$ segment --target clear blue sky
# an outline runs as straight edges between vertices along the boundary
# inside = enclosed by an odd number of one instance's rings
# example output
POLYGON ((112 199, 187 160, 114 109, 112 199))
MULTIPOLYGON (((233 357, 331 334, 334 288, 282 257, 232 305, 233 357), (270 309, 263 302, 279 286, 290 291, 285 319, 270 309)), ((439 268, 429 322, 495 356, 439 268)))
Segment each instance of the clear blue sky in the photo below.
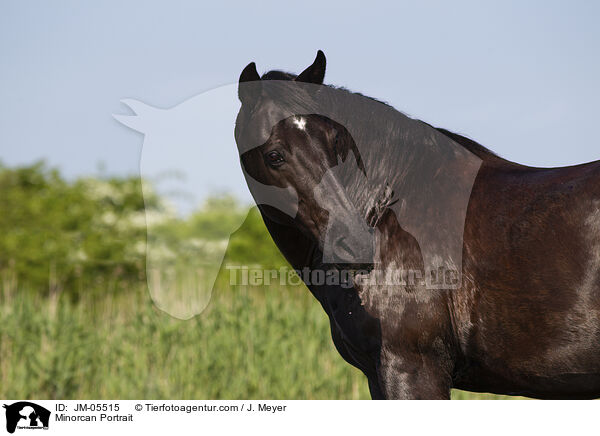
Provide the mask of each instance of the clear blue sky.
MULTIPOLYGON (((129 96, 159 107, 171 107, 204 91, 236 81, 243 66, 255 60, 261 72, 275 67, 298 73, 312 61, 317 49, 323 49, 328 59, 326 82, 342 86, 385 100, 407 114, 470 136, 505 157, 528 165, 559 166, 600 159, 600 141, 596 134, 600 112, 600 2, 419 2, 386 4, 370 1, 244 3, 181 1, 105 1, 101 2, 61 1, 3 1, 0 5, 0 161, 12 165, 44 158, 70 176, 95 173, 98 163, 103 161, 109 174, 137 173, 143 136, 117 123, 110 114, 128 112, 118 101, 129 96)), ((224 178, 239 167, 217 161, 224 178)))

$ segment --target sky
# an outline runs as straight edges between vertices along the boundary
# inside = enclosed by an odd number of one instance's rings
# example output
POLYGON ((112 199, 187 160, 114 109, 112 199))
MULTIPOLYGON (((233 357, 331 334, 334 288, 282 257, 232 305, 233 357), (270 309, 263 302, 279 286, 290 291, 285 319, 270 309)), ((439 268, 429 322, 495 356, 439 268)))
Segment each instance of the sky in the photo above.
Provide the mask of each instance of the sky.
MULTIPOLYGON (((99 174, 139 174, 144 135, 119 123, 112 115, 133 113, 120 100, 130 98, 160 109, 172 108, 206 92, 235 84, 243 67, 254 60, 260 73, 277 68, 298 73, 312 62, 318 48, 325 52, 328 62, 325 81, 384 100, 408 115, 471 137, 507 159, 532 166, 564 166, 600 159, 600 141, 596 137, 600 70, 600 2, 429 2, 277 2, 119 1, 89 2, 3 1, 0 5, 0 161, 7 165, 20 165, 43 159, 69 177, 99 174)), ((231 152, 222 154, 209 146, 212 140, 209 136, 203 147, 191 148, 183 160, 188 163, 209 161, 217 181, 195 197, 203 197, 209 190, 230 191, 243 198, 251 198, 241 180, 239 164, 231 161, 231 152)), ((235 147, 232 133, 217 146, 235 147)))

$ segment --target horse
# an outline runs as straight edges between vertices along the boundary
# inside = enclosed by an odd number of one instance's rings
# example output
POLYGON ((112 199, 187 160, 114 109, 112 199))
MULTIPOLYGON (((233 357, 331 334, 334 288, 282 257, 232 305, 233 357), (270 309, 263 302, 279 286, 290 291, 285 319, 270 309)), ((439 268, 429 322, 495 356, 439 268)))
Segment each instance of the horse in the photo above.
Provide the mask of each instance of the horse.
POLYGON ((584 399, 600 397, 600 161, 560 168, 535 168, 506 160, 469 138, 407 116, 379 100, 324 83, 326 59, 321 50, 312 64, 298 75, 274 69, 260 76, 252 62, 240 74, 238 93, 241 104, 234 130, 242 167, 265 224, 275 244, 295 270, 352 271, 350 283, 304 281, 329 317, 333 344, 344 359, 366 375, 372 399, 450 399, 451 388, 543 399, 584 399), (258 185, 281 189, 280 207, 264 201, 258 185), (372 280, 375 272, 412 272, 396 282, 372 280), (432 278, 440 270, 444 280, 432 278))

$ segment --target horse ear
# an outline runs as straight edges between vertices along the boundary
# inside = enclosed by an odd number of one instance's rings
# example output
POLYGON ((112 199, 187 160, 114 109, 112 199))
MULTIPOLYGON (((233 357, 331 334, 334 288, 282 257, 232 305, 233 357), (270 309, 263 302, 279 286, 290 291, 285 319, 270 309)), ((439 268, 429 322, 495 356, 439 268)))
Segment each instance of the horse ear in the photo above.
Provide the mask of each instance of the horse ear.
POLYGON ((295 80, 301 82, 317 84, 322 85, 324 79, 326 67, 326 59, 324 53, 320 50, 318 50, 316 57, 312 65, 305 69, 295 80))
POLYGON ((255 82, 261 80, 256 68, 256 64, 254 62, 250 62, 244 69, 241 74, 239 79, 238 92, 238 97, 242 103, 247 103, 256 97, 257 90, 259 89, 259 84, 247 84, 243 85, 244 83, 249 82, 255 82))

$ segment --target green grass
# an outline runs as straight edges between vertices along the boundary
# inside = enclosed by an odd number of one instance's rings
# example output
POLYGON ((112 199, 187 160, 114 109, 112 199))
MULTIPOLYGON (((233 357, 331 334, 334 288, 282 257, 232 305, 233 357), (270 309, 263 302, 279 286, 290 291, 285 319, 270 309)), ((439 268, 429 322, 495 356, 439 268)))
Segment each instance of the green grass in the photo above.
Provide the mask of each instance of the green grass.
MULTIPOLYGON (((144 286, 124 294, 96 297, 72 302, 65 298, 36 297, 26 292, 4 295, 0 301, 0 398, 64 399, 369 399, 368 390, 364 375, 343 361, 335 350, 330 337, 327 318, 317 302, 301 287, 277 289, 247 288, 215 292, 208 308, 200 315, 188 321, 177 320, 155 308, 144 286)), ((467 399, 504 397, 453 391, 453 398, 467 399)))

